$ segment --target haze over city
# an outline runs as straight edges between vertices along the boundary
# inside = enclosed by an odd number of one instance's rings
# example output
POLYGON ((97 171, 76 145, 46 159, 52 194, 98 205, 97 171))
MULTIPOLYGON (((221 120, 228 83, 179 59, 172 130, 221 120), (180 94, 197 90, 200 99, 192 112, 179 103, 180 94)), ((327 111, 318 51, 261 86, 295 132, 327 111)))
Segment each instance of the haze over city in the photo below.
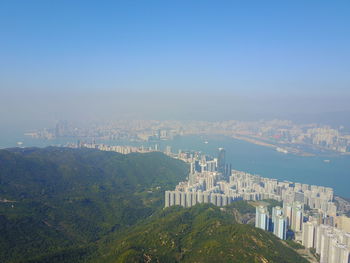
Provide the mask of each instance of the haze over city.
POLYGON ((61 1, 57 2, 37 1, 2 1, 0 11, 1 40, 0 45, 0 119, 2 128, 9 127, 35 128, 48 126, 59 120, 160 119, 226 120, 233 119, 243 120, 276 118, 313 121, 318 121, 323 113, 340 112, 342 121, 349 112, 350 86, 350 20, 349 16, 350 6, 347 1, 328 2, 324 1, 273 1, 269 3, 258 1, 235 2, 187 1, 166 2, 158 1, 117 1, 105 1, 97 6, 93 1, 61 1))

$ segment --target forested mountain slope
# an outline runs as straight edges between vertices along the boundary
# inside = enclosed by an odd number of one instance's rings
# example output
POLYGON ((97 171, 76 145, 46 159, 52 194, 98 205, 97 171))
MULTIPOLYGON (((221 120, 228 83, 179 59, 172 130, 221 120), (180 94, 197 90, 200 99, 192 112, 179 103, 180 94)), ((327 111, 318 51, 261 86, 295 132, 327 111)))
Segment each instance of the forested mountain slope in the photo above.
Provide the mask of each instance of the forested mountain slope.
POLYGON ((184 209, 180 207, 172 207, 158 213, 151 219, 146 220, 125 234, 122 239, 117 240, 111 247, 111 254, 101 259, 101 262, 206 262, 235 262, 239 263, 246 262, 248 263, 259 262, 301 263, 308 262, 291 249, 287 247, 276 237, 271 233, 265 232, 250 225, 242 224, 238 224, 229 209, 221 209, 210 204, 202 204, 190 208, 184 209))
POLYGON ((0 262, 15 262, 62 251, 67 254, 67 258, 72 254, 84 255, 94 250, 93 242, 110 233, 119 231, 126 228, 147 217, 163 206, 164 190, 172 188, 181 180, 185 179, 187 172, 187 166, 183 162, 169 158, 161 153, 133 154, 126 155, 87 149, 74 149, 50 147, 43 149, 35 148, 0 150, 0 262))
POLYGON ((125 155, 88 149, 74 149, 50 147, 42 149, 36 148, 0 150, 0 262, 43 263, 102 262, 235 262, 246 263, 257 262, 272 263, 307 262, 273 235, 251 226, 239 223, 251 217, 255 209, 245 201, 235 202, 224 209, 205 204, 190 208, 174 207, 163 209, 165 190, 174 188, 177 183, 185 179, 188 173, 188 166, 181 161, 170 158, 161 153, 133 154, 125 155))

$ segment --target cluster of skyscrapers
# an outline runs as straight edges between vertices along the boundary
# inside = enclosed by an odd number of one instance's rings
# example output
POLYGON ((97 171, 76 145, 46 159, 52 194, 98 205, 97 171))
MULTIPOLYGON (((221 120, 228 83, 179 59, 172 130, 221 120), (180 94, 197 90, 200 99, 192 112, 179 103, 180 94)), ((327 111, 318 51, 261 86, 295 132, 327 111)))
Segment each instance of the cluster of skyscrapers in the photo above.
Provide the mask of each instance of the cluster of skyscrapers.
POLYGON ((117 121, 102 123, 75 123, 63 121, 58 122, 54 128, 42 129, 24 134, 32 137, 49 139, 60 138, 79 138, 89 140, 93 138, 100 140, 123 140, 144 141, 167 140, 179 135, 223 135, 232 137, 266 146, 266 142, 278 149, 283 149, 278 146, 290 145, 282 151, 288 151, 303 155, 303 153, 298 146, 310 146, 343 153, 350 152, 350 133, 344 133, 344 129, 336 129, 326 126, 321 126, 314 124, 295 124, 287 120, 276 120, 249 122, 230 120, 217 122, 199 121, 172 121, 142 120, 119 120, 117 121))
POLYGON ((174 191, 165 191, 165 207, 176 205, 190 207, 199 203, 211 203, 217 206, 225 206, 237 200, 246 200, 257 201, 267 199, 273 199, 283 203, 283 207, 277 206, 272 208, 271 217, 266 206, 258 205, 256 209, 255 226, 264 230, 272 232, 281 239, 286 239, 288 235, 300 242, 307 248, 314 248, 320 256, 322 263, 350 263, 349 249, 350 235, 337 226, 343 225, 349 228, 350 224, 349 218, 337 216, 337 208, 333 200, 333 188, 297 183, 266 178, 240 171, 232 170, 230 165, 225 162, 225 150, 220 148, 216 159, 197 152, 179 152, 178 154, 166 153, 173 157, 180 159, 190 164, 190 172, 187 181, 181 182, 177 185, 174 191))
POLYGON ((242 200, 241 196, 237 194, 227 195, 220 187, 220 185, 227 181, 231 174, 231 165, 226 163, 226 156, 224 148, 219 148, 218 157, 214 158, 195 152, 179 152, 175 157, 189 163, 190 165, 190 171, 188 181, 179 183, 176 187, 175 191, 165 191, 165 207, 176 205, 180 205, 186 207, 190 207, 198 203, 211 203, 217 206, 224 206, 236 200, 242 200))
POLYGON ((333 201, 333 189, 328 187, 296 183, 274 179, 266 178, 240 171, 232 170, 230 165, 225 162, 225 150, 221 148, 217 158, 215 158, 195 152, 181 152, 172 156, 182 160, 190 164, 190 172, 187 181, 178 183, 174 191, 168 191, 165 193, 166 207, 178 204, 186 207, 203 202, 210 202, 219 206, 225 205, 235 200, 250 200, 255 201, 267 199, 272 199, 290 204, 295 202, 299 202, 303 205, 307 205, 311 209, 318 209, 323 217, 336 216, 336 206, 333 201), (185 202, 184 195, 187 198, 185 202), (191 203, 188 198, 191 198, 191 203))
POLYGON ((287 239, 287 232, 295 234, 294 239, 302 243, 303 246, 308 249, 313 248, 315 253, 319 255, 321 263, 350 263, 350 233, 348 232, 350 224, 350 218, 340 217, 342 220, 347 219, 347 222, 333 224, 331 220, 322 219, 308 211, 304 215, 304 210, 303 205, 299 202, 295 202, 291 204, 283 202, 283 208, 278 206, 272 208, 272 214, 270 218, 267 207, 261 205, 256 207, 256 213, 255 226, 264 230, 273 232, 278 237, 281 239, 287 239))
POLYGON ((323 224, 319 224, 315 221, 303 222, 302 243, 306 248, 315 248, 316 253, 320 255, 320 263, 350 263, 350 233, 344 231, 333 226, 323 224))
POLYGON ((84 148, 97 149, 103 151, 110 151, 117 152, 123 154, 135 153, 136 152, 140 153, 144 153, 156 151, 159 151, 159 146, 160 145, 156 144, 153 146, 146 147, 144 146, 139 146, 141 147, 122 145, 124 146, 118 145, 110 145, 94 143, 87 143, 79 141, 78 140, 77 144, 68 144, 68 147, 75 148, 84 148))
POLYGON ((283 202, 283 207, 277 206, 272 208, 272 213, 270 218, 267 207, 262 205, 256 207, 256 215, 255 226, 264 230, 273 232, 275 235, 281 239, 287 239, 287 230, 289 229, 299 233, 302 229, 303 215, 303 205, 299 202, 295 202, 291 204, 283 202))

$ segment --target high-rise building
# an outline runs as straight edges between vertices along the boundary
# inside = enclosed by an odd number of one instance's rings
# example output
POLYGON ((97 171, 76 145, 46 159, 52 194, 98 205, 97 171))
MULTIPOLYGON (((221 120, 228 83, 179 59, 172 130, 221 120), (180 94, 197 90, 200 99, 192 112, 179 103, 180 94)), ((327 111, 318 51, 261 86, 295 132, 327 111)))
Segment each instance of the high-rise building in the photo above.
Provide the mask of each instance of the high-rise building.
POLYGON ((350 218, 346 216, 337 216, 336 219, 336 224, 337 228, 338 228, 342 230, 350 233, 350 218))
POLYGON ((222 195, 221 194, 217 194, 217 198, 216 203, 217 206, 222 206, 222 195))
POLYGON ((193 206, 197 204, 197 194, 198 193, 194 192, 192 194, 192 206, 193 206))
POLYGON ((197 202, 199 203, 203 203, 204 202, 203 198, 203 194, 201 190, 200 189, 197 193, 197 202))
MULTIPOLYGON (((314 238, 314 248, 316 248, 316 253, 320 254, 320 263, 349 263, 350 257, 350 248, 347 243, 347 233, 333 227, 326 225, 317 225, 314 238)), ((305 229, 303 229, 303 233, 309 227, 305 226, 305 229)))
POLYGON ((213 193, 210 195, 210 202, 215 205, 217 205, 217 194, 213 193))
POLYGON ((217 160, 218 164, 217 164, 218 166, 218 171, 223 174, 225 173, 226 156, 226 153, 224 148, 219 148, 218 157, 218 162, 217 160))
POLYGON ((315 243, 314 246, 316 249, 316 253, 321 254, 321 245, 322 237, 330 228, 331 227, 321 224, 316 227, 315 239, 315 243))
POLYGON ((271 219, 272 223, 271 226, 271 230, 275 235, 281 239, 286 239, 287 225, 287 219, 283 214, 283 210, 281 207, 277 206, 272 208, 272 212, 271 219))
POLYGON ((228 203, 228 196, 224 195, 222 195, 222 206, 226 206, 228 203))
POLYGON ((165 207, 169 207, 170 205, 170 191, 165 191, 165 207))
POLYGON ((350 249, 350 233, 345 233, 344 236, 344 244, 346 244, 350 249))
POLYGON ((304 222, 302 228, 302 243, 305 248, 310 248, 315 247, 315 241, 316 227, 316 223, 312 222, 304 222))
POLYGON ((207 161, 206 164, 206 171, 213 172, 215 172, 217 169, 217 160, 215 159, 213 160, 207 161))
POLYGON ((333 233, 329 232, 325 232, 321 237, 321 241, 320 258, 320 262, 325 263, 329 263, 330 248, 332 239, 335 239, 335 235, 333 233))
POLYGON ((266 231, 268 230, 269 220, 269 214, 267 208, 263 206, 259 206, 257 207, 256 208, 256 216, 255 227, 260 228, 266 231))
POLYGON ((194 173, 190 173, 188 177, 188 180, 190 184, 194 184, 196 181, 196 175, 194 173))
POLYGON ((167 191, 166 194, 165 198, 167 199, 168 197, 168 206, 174 206, 175 204, 175 191, 167 191))
POLYGON ((181 206, 186 207, 187 207, 187 196, 186 192, 181 192, 181 206))
POLYGON ((304 203, 304 193, 300 192, 295 192, 294 197, 294 201, 304 203))
POLYGON ((195 164, 196 163, 192 162, 190 164, 190 174, 194 174, 195 172, 195 164))
POLYGON ((210 201, 210 197, 208 193, 206 192, 204 192, 203 195, 203 202, 205 203, 209 203, 210 201))
POLYGON ((217 180, 215 179, 217 179, 215 175, 210 175, 205 179, 206 181, 206 188, 207 190, 212 189, 215 185, 217 180))
POLYGON ((287 224, 290 228, 291 225, 292 217, 292 205, 289 203, 283 202, 283 212, 287 219, 287 224))
POLYGON ((340 255, 339 251, 340 253, 338 246, 337 241, 334 237, 334 239, 331 239, 329 245, 329 250, 328 259, 327 263, 334 263, 338 262, 340 263, 339 258, 340 255))
POLYGON ((272 210, 272 216, 271 214, 272 218, 272 222, 274 225, 275 221, 276 216, 281 215, 283 215, 283 211, 281 207, 279 206, 275 206, 277 207, 273 207, 272 210))
POLYGON ((201 168, 200 164, 198 160, 196 160, 195 163, 194 170, 197 172, 201 172, 201 168))
POLYGON ((226 163, 225 166, 224 172, 224 176, 227 180, 231 175, 232 171, 232 165, 228 163, 226 163))
POLYGON ((329 250, 328 261, 324 263, 349 263, 349 258, 350 260, 349 253, 349 249, 346 245, 339 243, 336 239, 332 239, 331 241, 330 239, 330 244, 329 250))
POLYGON ((175 191, 175 205, 181 205, 181 192, 177 191, 175 191))
POLYGON ((281 239, 285 240, 286 239, 287 227, 287 220, 285 216, 281 215, 276 215, 275 217, 275 221, 273 225, 273 233, 278 237, 281 239))
POLYGON ((192 205, 192 192, 186 192, 186 207, 191 207, 192 205))
POLYGON ((342 263, 350 263, 350 248, 347 246, 343 244, 338 244, 339 261, 337 262, 342 263))
POLYGON ((292 211, 291 229, 296 232, 300 232, 302 229, 303 215, 303 211, 302 204, 297 202, 293 204, 292 211))

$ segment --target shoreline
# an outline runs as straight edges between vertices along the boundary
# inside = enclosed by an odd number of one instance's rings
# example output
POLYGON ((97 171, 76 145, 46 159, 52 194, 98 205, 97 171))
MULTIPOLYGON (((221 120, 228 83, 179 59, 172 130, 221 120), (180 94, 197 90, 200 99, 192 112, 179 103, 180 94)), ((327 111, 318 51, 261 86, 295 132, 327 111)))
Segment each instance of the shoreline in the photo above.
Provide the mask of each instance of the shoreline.
POLYGON ((310 157, 317 156, 317 154, 309 153, 310 152, 301 151, 297 149, 290 147, 283 147, 279 145, 276 145, 255 139, 237 135, 231 135, 232 138, 243 141, 251 143, 257 145, 265 147, 267 147, 275 149, 277 152, 279 148, 280 149, 284 150, 287 152, 280 151, 278 152, 282 152, 286 154, 293 154, 304 157, 310 157))
MULTIPOLYGON (((330 150, 324 149, 315 149, 316 153, 311 152, 306 150, 302 150, 292 145, 288 145, 288 146, 280 144, 276 144, 271 142, 267 142, 262 139, 253 137, 249 137, 245 135, 235 134, 188 134, 184 135, 180 135, 180 137, 189 135, 189 136, 193 135, 198 136, 222 136, 238 140, 243 141, 257 145, 270 148, 282 153, 295 155, 304 157, 325 156, 335 155, 336 156, 350 156, 350 152, 335 152, 330 150)), ((26 133, 23 138, 29 138, 32 140, 38 141, 40 142, 45 141, 44 145, 38 146, 39 147, 43 147, 52 145, 53 146, 61 146, 66 144, 62 140, 58 139, 56 143, 51 144, 47 142, 55 142, 55 139, 50 138, 44 139, 29 137, 26 133)), ((0 147, 0 149, 3 149, 15 147, 29 147, 24 145, 17 145, 17 144, 11 147, 0 147)), ((141 142, 150 143, 159 143, 156 141, 151 142, 149 141, 129 141, 135 143, 143 143, 141 142)), ((68 140, 66 141, 79 140, 76 138, 64 138, 68 140)), ((105 140, 98 140, 102 143, 105 140)), ((26 144, 25 139, 23 144, 26 144)))

